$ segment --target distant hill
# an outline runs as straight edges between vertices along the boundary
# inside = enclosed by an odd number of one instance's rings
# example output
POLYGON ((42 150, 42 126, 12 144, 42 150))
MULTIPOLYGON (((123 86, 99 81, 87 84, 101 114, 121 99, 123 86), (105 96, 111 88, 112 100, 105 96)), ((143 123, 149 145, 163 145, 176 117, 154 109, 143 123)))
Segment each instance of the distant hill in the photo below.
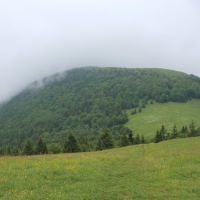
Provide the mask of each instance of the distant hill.
POLYGON ((25 141, 29 138, 36 142, 41 135, 47 143, 52 143, 63 142, 69 132, 73 131, 80 141, 83 140, 96 141, 103 129, 110 128, 113 133, 115 139, 119 139, 120 133, 124 131, 128 133, 130 129, 124 126, 128 119, 127 109, 132 109, 138 107, 143 107, 150 99, 161 103, 170 102, 186 102, 192 98, 200 99, 200 78, 196 76, 170 70, 160 69, 101 68, 95 67, 86 67, 66 71, 61 74, 56 74, 36 82, 31 85, 21 93, 14 97, 8 102, 2 105, 0 109, 0 145, 4 145, 8 144, 22 146, 25 141))

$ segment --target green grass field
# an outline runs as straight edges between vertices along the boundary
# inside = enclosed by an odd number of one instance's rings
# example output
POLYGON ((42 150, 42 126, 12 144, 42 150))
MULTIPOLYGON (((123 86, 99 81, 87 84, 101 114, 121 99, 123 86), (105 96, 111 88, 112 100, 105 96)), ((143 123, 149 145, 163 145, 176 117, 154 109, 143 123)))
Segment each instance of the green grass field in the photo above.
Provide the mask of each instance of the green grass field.
POLYGON ((38 199, 45 200, 43 199, 84 200, 103 200, 154 199, 158 200, 173 199, 193 199, 191 200, 200 199, 200 137, 196 138, 179 139, 162 142, 157 144, 152 143, 143 145, 131 146, 98 152, 52 155, 25 156, 13 157, 0 157, 0 169, 1 173, 0 180, 0 199, 9 200, 17 199, 32 200, 38 199))
POLYGON ((165 103, 156 103, 152 104, 148 103, 144 109, 142 109, 142 112, 135 115, 129 115, 131 114, 131 110, 127 111, 129 117, 129 121, 124 125, 126 126, 133 130, 134 134, 138 134, 142 135, 142 134, 147 138, 152 138, 155 136, 156 132, 160 128, 162 124, 165 125, 166 128, 168 132, 171 132, 173 126, 176 124, 178 129, 181 129, 182 126, 189 125, 193 119, 193 122, 194 120, 196 126, 200 127, 200 100, 192 100, 186 103, 175 103, 171 102, 165 103))

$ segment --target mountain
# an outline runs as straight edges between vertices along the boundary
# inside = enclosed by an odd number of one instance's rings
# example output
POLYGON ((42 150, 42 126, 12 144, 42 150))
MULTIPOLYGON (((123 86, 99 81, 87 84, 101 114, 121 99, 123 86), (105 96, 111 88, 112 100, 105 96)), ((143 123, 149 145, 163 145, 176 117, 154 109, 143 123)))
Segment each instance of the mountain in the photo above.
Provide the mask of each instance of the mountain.
POLYGON ((87 140, 92 142, 96 141, 103 129, 110 128, 115 139, 119 139, 120 134, 123 132, 129 133, 131 130, 123 125, 128 121, 127 109, 135 108, 139 106, 143 107, 150 100, 163 103, 171 101, 174 102, 186 102, 192 98, 200 99, 200 78, 196 76, 170 70, 160 69, 141 69, 119 68, 109 68, 86 67, 68 70, 60 74, 56 74, 50 77, 45 78, 40 81, 36 81, 19 94, 6 103, 3 104, 0 109, 0 145, 4 145, 8 144, 22 146, 27 139, 31 139, 36 142, 40 135, 48 143, 57 143, 63 142, 70 131, 74 132, 80 141, 87 140))

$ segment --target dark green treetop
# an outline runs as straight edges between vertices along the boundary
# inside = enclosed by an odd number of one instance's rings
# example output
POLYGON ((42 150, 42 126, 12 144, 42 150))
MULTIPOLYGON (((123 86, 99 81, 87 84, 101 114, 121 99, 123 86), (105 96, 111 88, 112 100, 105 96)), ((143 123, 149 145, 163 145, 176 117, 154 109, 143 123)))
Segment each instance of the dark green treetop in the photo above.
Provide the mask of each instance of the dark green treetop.
POLYGON ((80 152, 81 150, 78 142, 75 136, 72 132, 70 132, 67 139, 64 144, 63 152, 66 153, 71 153, 80 152))
POLYGON ((34 150, 32 142, 29 140, 28 139, 25 145, 23 150, 23 154, 28 155, 33 155, 34 154, 34 150))
POLYGON ((124 131, 121 135, 120 140, 120 145, 121 147, 128 146, 129 145, 129 141, 125 132, 124 131))
POLYGON ((39 154, 47 154, 48 152, 47 147, 45 143, 40 136, 38 143, 37 142, 36 153, 39 154))

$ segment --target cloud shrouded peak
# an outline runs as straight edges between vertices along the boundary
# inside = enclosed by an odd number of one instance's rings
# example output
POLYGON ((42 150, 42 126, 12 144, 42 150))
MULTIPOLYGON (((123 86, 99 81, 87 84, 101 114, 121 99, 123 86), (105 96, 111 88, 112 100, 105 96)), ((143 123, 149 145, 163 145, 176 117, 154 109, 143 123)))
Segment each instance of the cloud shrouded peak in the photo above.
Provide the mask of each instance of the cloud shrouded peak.
POLYGON ((0 101, 7 99, 19 92, 30 83, 45 76, 71 68, 83 66, 105 66, 128 67, 163 68, 172 69, 200 76, 200 59, 198 54, 200 51, 200 41, 199 37, 200 29, 200 15, 199 11, 200 5, 199 1, 194 0, 160 1, 156 0, 150 1, 145 0, 125 1, 119 0, 115 1, 111 0, 103 0, 98 2, 89 0, 61 1, 51 1, 43 0, 39 1, 11 0, 6 1, 4 0, 0 2, 0 23, 1 27, 0 36, 0 53, 1 57, 0 62, 0 101))

